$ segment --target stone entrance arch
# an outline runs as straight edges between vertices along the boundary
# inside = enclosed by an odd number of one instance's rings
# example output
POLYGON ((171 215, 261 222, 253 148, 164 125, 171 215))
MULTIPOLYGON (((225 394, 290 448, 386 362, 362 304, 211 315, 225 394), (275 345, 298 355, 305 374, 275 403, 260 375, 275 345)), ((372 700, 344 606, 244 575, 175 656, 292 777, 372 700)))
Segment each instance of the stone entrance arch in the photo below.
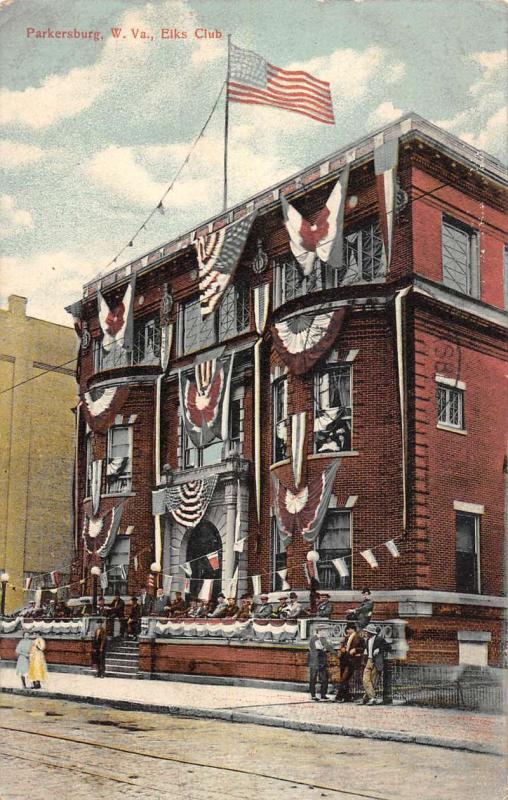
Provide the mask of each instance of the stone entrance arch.
POLYGON ((196 527, 191 530, 187 539, 185 560, 190 563, 192 571, 190 583, 190 595, 197 598, 204 579, 214 578, 212 596, 214 601, 221 590, 222 576, 222 541, 218 529, 209 520, 202 520, 196 527), (219 565, 218 569, 213 569, 207 555, 218 551, 219 565))

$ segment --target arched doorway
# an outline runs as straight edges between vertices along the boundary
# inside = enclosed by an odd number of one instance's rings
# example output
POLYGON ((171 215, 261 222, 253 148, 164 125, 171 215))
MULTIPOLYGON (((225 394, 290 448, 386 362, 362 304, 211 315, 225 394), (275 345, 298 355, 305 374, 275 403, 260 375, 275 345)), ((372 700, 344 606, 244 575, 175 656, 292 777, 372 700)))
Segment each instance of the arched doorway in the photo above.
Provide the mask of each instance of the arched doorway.
POLYGON ((216 527, 208 521, 201 521, 191 532, 187 543, 186 556, 186 561, 190 562, 192 573, 190 583, 190 591, 191 597, 197 597, 204 579, 214 578, 212 593, 212 599, 215 600, 221 589, 222 569, 222 543, 220 535, 216 527), (213 568, 207 556, 216 552, 218 553, 219 565, 217 569, 213 568))

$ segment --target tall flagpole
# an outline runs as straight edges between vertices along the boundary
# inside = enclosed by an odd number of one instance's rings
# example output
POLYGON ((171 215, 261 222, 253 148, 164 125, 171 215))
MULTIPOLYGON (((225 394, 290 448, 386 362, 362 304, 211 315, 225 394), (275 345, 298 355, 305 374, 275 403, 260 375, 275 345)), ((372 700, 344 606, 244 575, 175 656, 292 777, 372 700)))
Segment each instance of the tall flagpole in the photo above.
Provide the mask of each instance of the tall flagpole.
POLYGON ((231 34, 228 34, 228 54, 227 67, 226 86, 225 109, 224 147, 224 175, 223 198, 223 210, 227 211, 227 195, 228 173, 228 141, 229 119, 228 87, 230 74, 230 52, 231 34))

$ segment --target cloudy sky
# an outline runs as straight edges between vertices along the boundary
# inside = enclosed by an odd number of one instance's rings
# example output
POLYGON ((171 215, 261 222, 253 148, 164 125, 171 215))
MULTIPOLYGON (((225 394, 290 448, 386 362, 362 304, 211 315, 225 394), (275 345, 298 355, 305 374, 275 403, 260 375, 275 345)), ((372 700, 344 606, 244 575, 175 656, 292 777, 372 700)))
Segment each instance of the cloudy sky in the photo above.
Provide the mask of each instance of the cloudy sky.
MULTIPOLYGON (((231 33, 234 44, 256 51, 281 68, 304 68, 331 84, 337 125, 331 127, 288 112, 254 106, 232 105, 230 115, 230 202, 237 202, 411 110, 505 161, 506 127, 506 5, 500 0, 159 0, 0 0, 0 160, 3 170, 0 198, 0 305, 12 292, 29 297, 28 314, 69 325, 63 306, 81 295, 82 283, 100 273, 128 241, 160 199, 204 123, 220 91, 226 73, 226 34, 231 33), (97 31, 96 39, 37 38, 36 31, 97 31), (161 38, 161 29, 187 31, 187 38, 161 38), (195 29, 221 32, 223 37, 195 39, 195 29), (111 28, 122 28, 120 38, 113 38, 111 28)), ((172 238, 222 209, 223 100, 166 201, 166 215, 157 214, 118 264, 172 238)))

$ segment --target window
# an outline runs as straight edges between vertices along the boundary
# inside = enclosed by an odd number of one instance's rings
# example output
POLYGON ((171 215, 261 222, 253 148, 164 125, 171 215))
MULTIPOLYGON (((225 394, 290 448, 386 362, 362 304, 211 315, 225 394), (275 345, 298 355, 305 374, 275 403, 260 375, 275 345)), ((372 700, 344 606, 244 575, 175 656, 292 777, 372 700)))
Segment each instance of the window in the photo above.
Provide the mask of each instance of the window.
POLYGON ((219 306, 218 314, 219 322, 219 342, 243 332, 249 328, 249 287, 243 284, 237 284, 229 287, 224 294, 219 306))
POLYGON ((340 271, 336 270, 334 286, 362 281, 370 282, 378 280, 385 275, 386 267, 386 260, 381 230, 378 221, 372 221, 358 229, 347 233, 344 238, 343 264, 340 271))
POLYGON ((437 403, 438 425, 464 430, 464 411, 463 409, 464 395, 462 390, 453 386, 437 383, 437 403))
POLYGON ((476 514, 461 512, 456 512, 456 587, 458 592, 471 593, 480 593, 479 568, 479 547, 480 517, 476 514))
POLYGON ((272 388, 272 411, 273 433, 272 439, 273 443, 273 452, 272 450, 273 463, 286 459, 288 451, 288 428, 287 391, 287 377, 283 376, 274 382, 272 388))
POLYGON ((442 251, 443 281, 445 285, 460 292, 476 297, 478 296, 478 232, 459 222, 444 216, 442 223, 442 251))
POLYGON ((160 355, 160 319, 157 317, 152 319, 139 321, 135 323, 134 337, 133 364, 154 364, 158 363, 160 355))
POLYGON ((351 512, 330 510, 327 514, 318 538, 317 547, 320 558, 317 565, 320 584, 321 589, 336 589, 340 590, 351 589, 351 575, 342 578, 333 565, 332 560, 338 558, 346 558, 346 564, 351 572, 351 512))
POLYGON ((210 314, 204 317, 202 317, 199 298, 196 298, 189 301, 182 303, 179 316, 180 326, 180 355, 192 352, 209 346, 215 344, 216 340, 215 325, 215 314, 210 314))
POLYGON ((223 442, 218 439, 205 447, 194 447, 184 428, 183 437, 183 465, 184 469, 194 468, 218 463, 222 460, 223 442))
POLYGON ((350 451, 352 439, 351 367, 348 363, 347 365, 329 365, 315 373, 314 382, 314 449, 316 453, 350 451))
POLYGON ((130 491, 131 487, 132 470, 131 459, 131 430, 129 426, 116 426, 109 429, 108 433, 107 450, 106 480, 107 490, 108 493, 121 493, 130 491))
POLYGON ((282 591, 282 581, 279 575, 277 575, 277 571, 284 569, 287 565, 287 555, 286 548, 283 544, 280 537, 276 519, 275 517, 272 518, 271 533, 271 554, 272 574, 271 587, 272 591, 282 591))
POLYGON ((108 594, 113 594, 117 591, 125 595, 128 591, 128 573, 130 550, 130 537, 126 536, 117 536, 113 547, 107 560, 106 568, 108 572, 108 586, 106 590, 108 594))
POLYGON ((275 277, 274 282, 274 306, 276 307, 293 299, 324 288, 323 281, 323 267, 320 261, 316 260, 315 267, 312 273, 308 276, 304 277, 296 261, 292 259, 287 258, 276 263, 274 273, 275 277))
POLYGON ((230 421, 229 432, 230 444, 234 447, 237 452, 240 452, 241 446, 241 437, 243 425, 242 412, 242 399, 239 397, 235 397, 231 400, 230 415, 230 421))

